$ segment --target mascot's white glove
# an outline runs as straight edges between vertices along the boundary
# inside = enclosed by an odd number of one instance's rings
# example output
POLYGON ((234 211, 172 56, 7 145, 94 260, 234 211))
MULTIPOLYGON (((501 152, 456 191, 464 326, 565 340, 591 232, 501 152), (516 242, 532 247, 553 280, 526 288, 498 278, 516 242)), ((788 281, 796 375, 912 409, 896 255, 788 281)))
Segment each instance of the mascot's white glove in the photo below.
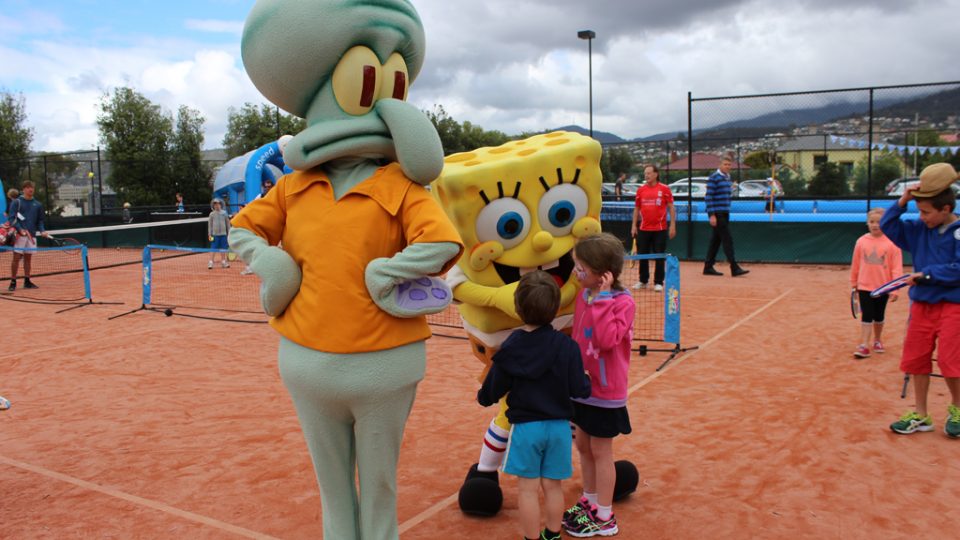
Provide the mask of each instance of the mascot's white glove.
POLYGON ((261 280, 260 298, 262 306, 266 314, 273 317, 280 315, 286 308, 299 290, 302 278, 302 273, 298 265, 290 255, 279 247, 268 245, 265 239, 246 229, 234 226, 229 233, 229 245, 261 280))

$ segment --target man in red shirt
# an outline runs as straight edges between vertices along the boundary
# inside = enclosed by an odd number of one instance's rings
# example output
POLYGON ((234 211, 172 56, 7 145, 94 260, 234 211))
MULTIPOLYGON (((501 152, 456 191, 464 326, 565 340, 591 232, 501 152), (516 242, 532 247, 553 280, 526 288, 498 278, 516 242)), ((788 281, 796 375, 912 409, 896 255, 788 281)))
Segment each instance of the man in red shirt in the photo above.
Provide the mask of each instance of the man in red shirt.
MULTIPOLYGON (((665 253, 668 236, 672 240, 676 235, 676 214, 671 189, 659 182, 659 169, 654 165, 647 165, 644 170, 645 184, 637 190, 630 234, 636 239, 637 254, 658 253, 665 253), (670 214, 669 223, 666 218, 668 209, 670 214)), ((657 259, 655 263, 654 290, 658 292, 662 291, 665 273, 665 259, 657 259)), ((639 282, 634 285, 635 289, 647 288, 649 280, 649 266, 647 260, 639 260, 639 282)))

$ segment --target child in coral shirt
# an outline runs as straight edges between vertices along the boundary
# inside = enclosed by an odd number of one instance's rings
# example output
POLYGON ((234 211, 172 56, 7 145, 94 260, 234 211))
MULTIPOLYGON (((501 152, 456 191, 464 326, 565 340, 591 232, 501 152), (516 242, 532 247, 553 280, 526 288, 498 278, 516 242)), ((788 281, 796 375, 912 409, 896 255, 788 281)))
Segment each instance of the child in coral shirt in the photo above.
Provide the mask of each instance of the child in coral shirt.
POLYGON ((858 358, 868 358, 871 354, 869 341, 872 330, 874 336, 873 351, 879 353, 885 352, 881 338, 884 322, 885 311, 888 301, 895 302, 898 296, 896 291, 873 299, 869 292, 903 274, 902 253, 883 233, 880 228, 880 220, 884 213, 884 209, 874 208, 868 212, 867 224, 869 232, 858 239, 853 253, 850 278, 851 286, 858 294, 861 313, 861 326, 860 341, 853 355, 858 358))

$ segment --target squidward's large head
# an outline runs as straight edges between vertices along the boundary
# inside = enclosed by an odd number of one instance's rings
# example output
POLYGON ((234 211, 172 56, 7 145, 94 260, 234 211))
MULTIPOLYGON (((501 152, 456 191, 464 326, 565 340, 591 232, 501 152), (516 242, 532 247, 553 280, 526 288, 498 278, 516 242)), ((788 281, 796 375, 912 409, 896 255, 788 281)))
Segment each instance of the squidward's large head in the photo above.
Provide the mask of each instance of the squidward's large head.
POLYGON ((443 153, 438 134, 426 115, 405 101, 409 87, 423 65, 425 42, 423 28, 416 11, 408 0, 258 0, 246 19, 241 48, 245 69, 256 86, 267 99, 290 113, 305 118, 308 127, 288 144, 284 154, 287 163, 296 169, 304 170, 338 158, 355 157, 396 160, 411 179, 425 185, 438 176, 443 166, 443 153))

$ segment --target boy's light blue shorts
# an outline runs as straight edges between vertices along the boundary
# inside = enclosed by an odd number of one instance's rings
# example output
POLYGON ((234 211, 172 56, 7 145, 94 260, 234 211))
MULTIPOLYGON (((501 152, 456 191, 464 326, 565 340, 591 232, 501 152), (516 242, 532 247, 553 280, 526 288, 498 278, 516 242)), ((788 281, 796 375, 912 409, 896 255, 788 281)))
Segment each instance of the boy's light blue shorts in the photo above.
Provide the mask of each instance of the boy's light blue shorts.
POLYGON ((526 478, 544 478, 558 480, 566 479, 572 477, 572 438, 569 420, 545 420, 513 424, 503 470, 508 474, 526 478))

